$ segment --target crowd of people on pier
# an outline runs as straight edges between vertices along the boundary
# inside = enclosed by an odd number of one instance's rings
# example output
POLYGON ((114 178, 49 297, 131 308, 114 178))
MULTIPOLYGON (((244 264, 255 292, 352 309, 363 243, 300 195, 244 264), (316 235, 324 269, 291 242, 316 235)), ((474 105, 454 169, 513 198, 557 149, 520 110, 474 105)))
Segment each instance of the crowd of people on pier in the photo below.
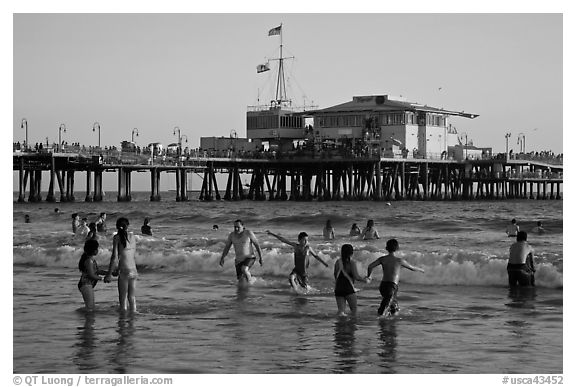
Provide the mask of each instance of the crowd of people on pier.
MULTIPOLYGON (((173 147, 168 148, 147 146, 143 147, 135 146, 129 150, 119 149, 115 146, 85 146, 77 142, 70 144, 64 141, 59 145, 55 143, 36 143, 32 147, 18 141, 13 144, 13 152, 25 152, 48 153, 55 152, 74 153, 90 155, 102 155, 105 163, 109 160, 116 161, 125 157, 131 158, 134 162, 138 162, 146 164, 152 162, 169 164, 178 161, 191 161, 204 158, 238 158, 261 159, 288 159, 302 157, 331 159, 336 158, 369 158, 383 156, 378 150, 366 145, 349 143, 341 145, 333 142, 315 143, 302 143, 294 144, 292 149, 261 148, 253 150, 236 149, 232 147, 225 150, 221 150, 184 147, 181 151, 173 147)), ((563 154, 556 154, 549 150, 514 153, 511 149, 509 154, 502 153, 496 154, 483 154, 481 159, 510 160, 532 160, 557 165, 563 165, 563 154)), ((411 152, 403 151, 397 157, 407 158, 410 154, 414 158, 426 158, 415 150, 411 152)), ((437 155, 437 159, 448 159, 448 152, 437 155)), ((385 157, 396 157, 393 153, 385 157)))

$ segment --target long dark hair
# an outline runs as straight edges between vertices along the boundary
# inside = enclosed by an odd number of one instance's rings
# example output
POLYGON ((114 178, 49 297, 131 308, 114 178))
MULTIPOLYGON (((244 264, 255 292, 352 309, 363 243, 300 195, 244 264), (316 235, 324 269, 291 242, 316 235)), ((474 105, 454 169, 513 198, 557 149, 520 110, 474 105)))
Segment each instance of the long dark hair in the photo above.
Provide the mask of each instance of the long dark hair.
POLYGON ((78 264, 79 271, 83 272, 84 270, 86 260, 91 257, 97 254, 98 249, 99 245, 98 241, 94 239, 90 239, 85 242, 84 247, 84 252, 81 257, 78 264))
POLYGON ((341 249, 341 253, 342 263, 345 265, 349 264, 352 256, 353 254, 353 246, 350 244, 344 244, 341 249))
POLYGON ((116 222, 116 227, 118 231, 118 234, 120 238, 120 242, 122 243, 123 247, 126 247, 128 238, 127 227, 128 229, 129 222, 127 218, 121 217, 116 222))

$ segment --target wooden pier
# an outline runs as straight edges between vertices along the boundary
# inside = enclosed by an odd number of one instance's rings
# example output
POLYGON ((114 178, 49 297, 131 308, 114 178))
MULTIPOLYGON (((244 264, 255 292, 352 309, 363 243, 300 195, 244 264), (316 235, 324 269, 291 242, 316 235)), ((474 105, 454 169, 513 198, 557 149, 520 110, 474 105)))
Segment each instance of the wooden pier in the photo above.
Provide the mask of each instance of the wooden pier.
POLYGON ((150 174, 150 201, 161 201, 159 186, 162 174, 175 176, 176 190, 176 201, 188 201, 192 187, 188 187, 188 174, 193 173, 202 176, 202 183, 198 199, 203 201, 222 200, 386 200, 426 200, 561 199, 563 166, 550 164, 541 161, 497 159, 457 161, 443 160, 391 158, 301 157, 265 158, 213 158, 207 157, 147 164, 130 159, 126 160, 67 153, 13 153, 13 170, 19 172, 19 189, 18 202, 56 201, 57 190, 60 202, 75 201, 74 185, 77 174, 86 173, 86 202, 103 200, 102 178, 104 173, 117 173, 117 201, 128 201, 132 200, 131 181, 133 172, 150 174), (46 199, 41 198, 42 172, 48 170, 50 178, 46 199), (227 183, 222 195, 217 183, 219 175, 226 178, 227 183), (245 185, 241 176, 249 177, 250 183, 245 185))

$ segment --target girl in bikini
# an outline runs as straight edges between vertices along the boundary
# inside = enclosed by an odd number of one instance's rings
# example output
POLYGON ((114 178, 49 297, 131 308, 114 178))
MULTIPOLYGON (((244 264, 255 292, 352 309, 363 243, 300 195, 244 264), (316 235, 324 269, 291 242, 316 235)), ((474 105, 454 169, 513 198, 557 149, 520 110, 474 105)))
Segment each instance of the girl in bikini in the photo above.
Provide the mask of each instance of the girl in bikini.
POLYGON ((107 273, 98 269, 97 263, 94 258, 98 253, 99 243, 95 240, 87 240, 84 245, 84 252, 81 257, 78 264, 79 271, 82 273, 78 284, 78 288, 82 295, 85 305, 87 311, 93 311, 95 307, 95 303, 94 288, 97 283, 102 278, 99 276, 107 273))
POLYGON ((357 309, 357 298, 356 294, 357 290, 354 286, 354 280, 365 282, 367 282, 367 280, 359 275, 356 265, 356 262, 351 259, 353 252, 353 247, 349 244, 344 244, 341 249, 341 258, 336 261, 334 269, 334 277, 336 281, 334 292, 338 308, 338 316, 346 316, 346 304, 347 302, 352 314, 355 314, 357 309))
POLYGON ((136 285, 138 274, 135 261, 136 243, 135 237, 133 233, 128 231, 129 222, 127 218, 121 217, 116 222, 117 233, 113 236, 113 244, 108 273, 104 279, 106 283, 110 282, 112 270, 117 257, 118 259, 118 286, 120 309, 127 310, 128 304, 131 312, 136 312, 136 300, 135 295, 136 289, 136 285))

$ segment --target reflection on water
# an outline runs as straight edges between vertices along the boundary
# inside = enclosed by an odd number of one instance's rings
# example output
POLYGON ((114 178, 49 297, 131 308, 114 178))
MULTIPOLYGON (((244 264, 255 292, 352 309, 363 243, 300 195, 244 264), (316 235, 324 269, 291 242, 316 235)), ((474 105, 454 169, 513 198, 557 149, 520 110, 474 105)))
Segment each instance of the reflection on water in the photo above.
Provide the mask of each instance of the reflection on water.
POLYGON ((511 308, 531 309, 535 308, 534 302, 537 296, 536 287, 513 287, 509 288, 508 297, 511 301, 505 305, 511 308))
POLYGON ((379 320, 380 328, 379 336, 380 344, 380 351, 377 353, 381 360, 381 365, 386 373, 396 373, 394 366, 396 362, 397 346, 396 319, 392 319, 390 320, 379 320))
POLYGON ((128 312, 120 312, 118 318, 116 333, 117 331, 117 337, 114 341, 114 350, 112 360, 113 360, 111 365, 114 371, 118 373, 128 373, 130 365, 133 363, 135 354, 134 349, 133 335, 135 331, 134 325, 135 315, 128 312))
POLYGON ((355 372, 358 356, 358 354, 355 349, 355 333, 357 329, 356 321, 356 317, 339 317, 334 324, 334 352, 336 356, 336 366, 333 372, 342 373, 351 373, 355 372))
POLYGON ((78 327, 77 338, 77 342, 74 346, 78 348, 73 358, 74 363, 80 371, 87 371, 92 370, 98 367, 97 363, 94 359, 94 350, 96 347, 96 342, 94 330, 95 316, 94 312, 87 312, 82 314, 83 318, 83 325, 78 327))

